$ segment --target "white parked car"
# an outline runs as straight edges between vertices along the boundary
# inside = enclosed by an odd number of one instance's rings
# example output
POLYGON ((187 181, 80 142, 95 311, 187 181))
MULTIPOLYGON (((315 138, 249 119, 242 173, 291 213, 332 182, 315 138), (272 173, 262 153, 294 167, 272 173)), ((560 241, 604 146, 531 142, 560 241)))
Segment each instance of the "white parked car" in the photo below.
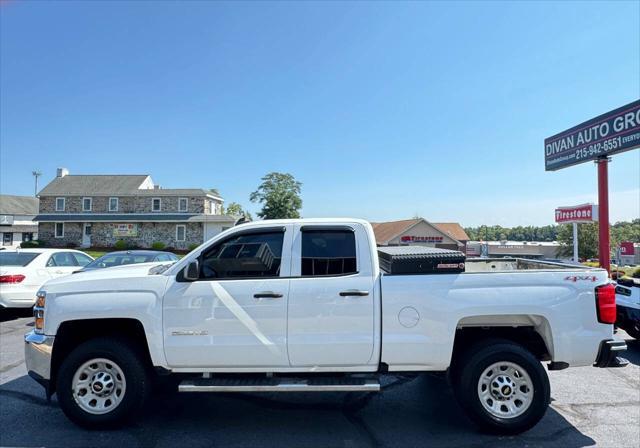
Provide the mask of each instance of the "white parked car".
POLYGON ((95 270, 50 281, 37 294, 34 328, 24 339, 28 374, 45 386, 48 396, 55 392, 62 410, 72 421, 89 428, 112 426, 139 415, 154 374, 177 375, 180 392, 293 392, 380 391, 384 374, 418 375, 428 371, 448 372, 457 398, 472 419, 483 429, 504 433, 521 433, 541 420, 550 402, 550 384, 541 360, 552 371, 576 366, 621 367, 628 363, 618 356, 627 346, 612 335, 616 317, 615 290, 605 270, 531 260, 505 259, 465 260, 461 252, 415 247, 377 248, 371 224, 357 219, 309 219, 301 220, 268 220, 239 225, 217 235, 171 266, 142 264, 95 270))
POLYGON ((94 259, 83 252, 69 249, 18 249, 0 251, 0 308, 21 308, 34 306, 36 298, 36 293, 43 284, 51 279, 70 274, 91 262, 94 259))
POLYGON ((617 321, 616 325, 626 331, 633 338, 640 340, 640 284, 624 285, 617 284, 616 289, 617 321))

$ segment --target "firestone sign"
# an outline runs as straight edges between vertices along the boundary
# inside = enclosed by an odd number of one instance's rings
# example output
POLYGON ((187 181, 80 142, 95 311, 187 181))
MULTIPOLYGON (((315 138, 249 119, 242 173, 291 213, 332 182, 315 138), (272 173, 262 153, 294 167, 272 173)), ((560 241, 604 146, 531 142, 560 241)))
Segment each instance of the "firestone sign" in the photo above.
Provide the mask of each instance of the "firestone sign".
POLYGON ((442 236, 413 236, 407 235, 401 237, 401 242, 406 243, 440 243, 444 240, 442 236))
POLYGON ((592 119, 546 139, 544 143, 545 149, 545 171, 552 171, 593 160, 602 157, 619 153, 640 147, 640 100, 639 100, 592 119))
POLYGON ((568 223, 591 222, 598 220, 598 209, 597 205, 591 204, 583 204, 578 206, 566 207, 558 207, 555 211, 555 223, 568 223))

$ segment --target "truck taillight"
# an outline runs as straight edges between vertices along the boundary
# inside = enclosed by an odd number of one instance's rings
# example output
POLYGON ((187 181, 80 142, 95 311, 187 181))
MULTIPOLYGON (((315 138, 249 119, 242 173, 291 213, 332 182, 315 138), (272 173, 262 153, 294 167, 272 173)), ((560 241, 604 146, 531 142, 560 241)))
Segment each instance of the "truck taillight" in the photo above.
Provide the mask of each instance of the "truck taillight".
POLYGON ((13 284, 22 282, 25 278, 25 276, 20 274, 15 274, 17 275, 0 275, 0 283, 9 283, 13 284))
POLYGON ((608 284, 599 286, 595 288, 596 303, 596 307, 598 322, 606 324, 614 324, 616 320, 616 309, 615 286, 610 283, 608 284))

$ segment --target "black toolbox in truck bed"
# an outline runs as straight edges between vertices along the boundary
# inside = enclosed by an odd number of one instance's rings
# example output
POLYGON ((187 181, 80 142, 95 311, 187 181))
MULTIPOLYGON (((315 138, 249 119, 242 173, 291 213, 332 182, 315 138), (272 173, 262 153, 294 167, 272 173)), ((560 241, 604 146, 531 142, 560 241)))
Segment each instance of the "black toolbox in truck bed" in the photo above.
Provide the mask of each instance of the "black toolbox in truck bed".
POLYGON ((380 268, 388 274, 396 275, 421 274, 440 274, 459 273, 464 272, 465 255, 458 251, 426 247, 418 246, 393 246, 389 247, 378 247, 378 253, 380 268))

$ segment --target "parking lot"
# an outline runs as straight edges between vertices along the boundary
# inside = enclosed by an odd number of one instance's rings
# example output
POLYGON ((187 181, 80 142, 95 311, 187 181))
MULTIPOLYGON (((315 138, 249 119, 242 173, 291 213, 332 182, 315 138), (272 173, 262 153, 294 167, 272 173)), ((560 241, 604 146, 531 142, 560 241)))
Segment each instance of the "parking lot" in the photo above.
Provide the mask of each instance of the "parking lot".
POLYGON ((32 321, 26 314, 5 314, 0 325, 0 446, 97 447, 249 446, 274 447, 304 447, 427 446, 434 447, 457 446, 475 447, 488 446, 561 446, 565 448, 588 446, 617 447, 640 447, 640 344, 622 332, 617 335, 626 339, 629 347, 626 356, 632 364, 623 369, 600 369, 585 367, 550 373, 552 389, 552 404, 544 419, 533 430, 516 437, 498 437, 477 433, 455 402, 445 379, 438 375, 424 375, 414 379, 390 376, 384 382, 385 388, 381 394, 165 394, 154 396, 136 424, 121 430, 92 432, 80 429, 67 420, 57 405, 55 397, 47 404, 42 388, 27 376, 24 363, 22 337, 32 321))

